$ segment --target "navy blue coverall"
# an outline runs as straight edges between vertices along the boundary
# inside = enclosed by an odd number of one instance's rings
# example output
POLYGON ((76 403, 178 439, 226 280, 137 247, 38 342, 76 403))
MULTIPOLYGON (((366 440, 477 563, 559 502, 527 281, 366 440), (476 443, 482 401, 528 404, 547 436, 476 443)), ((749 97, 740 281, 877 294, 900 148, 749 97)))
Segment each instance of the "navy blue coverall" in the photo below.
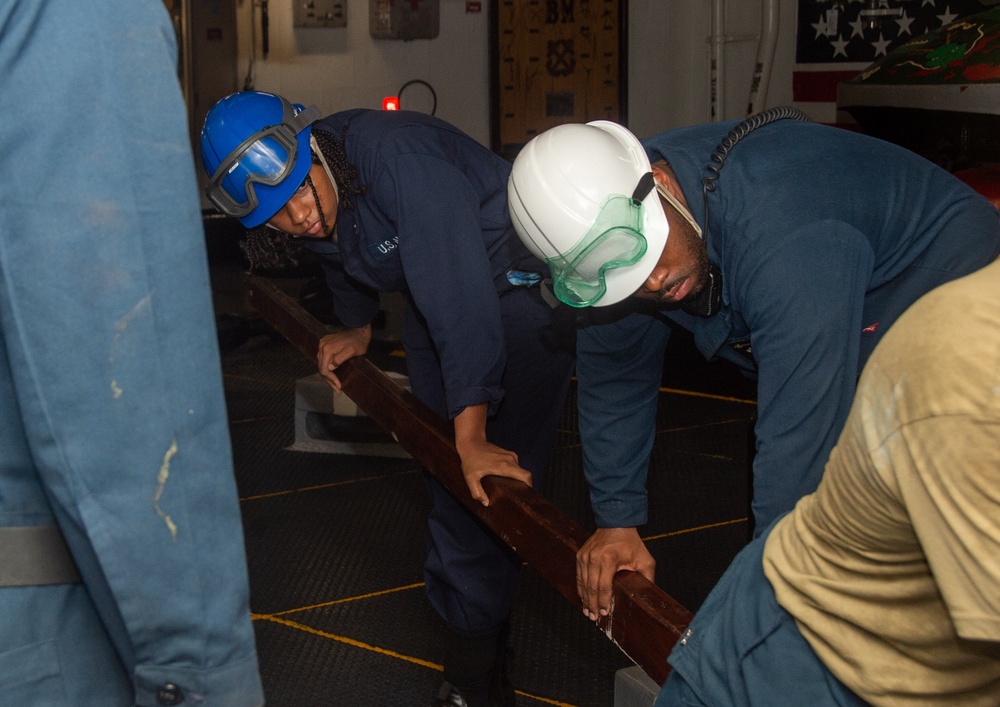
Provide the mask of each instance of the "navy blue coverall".
MULTIPOLYGON (((487 403, 490 416, 486 431, 489 442, 517 453, 520 465, 532 473, 535 486, 540 484, 573 369, 573 319, 563 308, 553 309, 541 299, 538 287, 519 286, 521 272, 543 273, 545 267, 526 250, 514 232, 507 209, 506 188, 511 165, 451 125, 422 113, 354 110, 334 114, 313 125, 343 141, 347 159, 358 171, 357 182, 368 190, 355 198, 355 209, 338 208, 336 242, 303 242, 319 256, 334 296, 335 313, 344 326, 359 327, 371 322, 379 308, 378 292, 402 291, 409 302, 402 333, 411 388, 414 395, 445 419, 452 419, 467 406, 487 403)), ((470 633, 491 631, 509 616, 520 560, 437 482, 431 479, 430 550, 425 566, 426 591, 434 608, 453 628, 470 633)))
POLYGON ((702 182, 711 154, 735 123, 718 123, 669 131, 642 141, 651 160, 670 163, 695 219, 705 232, 709 259, 722 270, 722 309, 708 319, 631 300, 619 306, 588 311, 595 323, 579 331, 577 366, 580 424, 585 466, 598 527, 632 527, 646 523, 646 482, 665 347, 673 324, 690 330, 702 355, 730 360, 758 379, 758 416, 754 465, 753 512, 758 533, 817 486, 825 463, 845 421, 863 365, 881 336, 910 304, 934 287, 983 267, 1000 253, 1000 213, 984 198, 939 167, 902 148, 852 132, 806 122, 782 120, 751 131, 728 152, 705 213, 702 182))

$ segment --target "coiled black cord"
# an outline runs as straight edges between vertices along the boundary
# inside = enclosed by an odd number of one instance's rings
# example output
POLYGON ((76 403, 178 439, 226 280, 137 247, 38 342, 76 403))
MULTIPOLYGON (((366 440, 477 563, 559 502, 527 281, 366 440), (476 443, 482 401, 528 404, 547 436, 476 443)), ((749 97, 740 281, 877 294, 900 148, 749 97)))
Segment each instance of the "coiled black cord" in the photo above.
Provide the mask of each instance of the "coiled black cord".
POLYGON ((803 121, 812 121, 809 117, 799 109, 788 106, 778 106, 760 112, 748 117, 727 133, 711 156, 710 161, 705 167, 709 174, 702 178, 704 206, 704 238, 707 242, 709 224, 708 209, 708 195, 716 189, 716 181, 720 175, 722 167, 731 149, 748 134, 754 130, 770 123, 784 119, 791 119, 803 121))
POLYGON ((769 123, 784 119, 792 119, 806 121, 811 120, 807 115, 797 108, 785 106, 771 108, 748 117, 731 130, 721 141, 712 155, 706 169, 710 174, 702 179, 703 189, 706 193, 714 191, 716 187, 715 181, 718 177, 724 162, 730 150, 743 138, 752 131, 769 123))

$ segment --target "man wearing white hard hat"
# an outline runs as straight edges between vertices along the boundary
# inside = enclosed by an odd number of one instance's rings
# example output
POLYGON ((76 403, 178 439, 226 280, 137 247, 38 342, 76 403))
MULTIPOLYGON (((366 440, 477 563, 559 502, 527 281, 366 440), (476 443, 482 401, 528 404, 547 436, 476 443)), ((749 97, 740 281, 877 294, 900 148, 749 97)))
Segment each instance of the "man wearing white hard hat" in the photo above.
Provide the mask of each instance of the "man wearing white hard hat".
POLYGON ((647 521, 646 481, 667 340, 675 325, 690 330, 703 356, 728 360, 758 380, 758 396, 751 518, 758 536, 801 497, 815 490, 851 406, 859 373, 881 336, 912 302, 935 287, 984 267, 1000 254, 1000 215, 992 204, 943 169, 907 150, 860 134, 811 123, 795 109, 776 108, 743 121, 694 126, 659 134, 641 142, 621 125, 604 121, 558 126, 532 139, 516 158, 509 182, 509 207, 516 230, 528 248, 549 264, 555 296, 587 319, 578 332, 579 421, 584 463, 598 529, 578 554, 578 579, 585 612, 593 619, 609 610, 611 579, 619 569, 638 570, 652 580, 655 566, 636 529, 647 521))

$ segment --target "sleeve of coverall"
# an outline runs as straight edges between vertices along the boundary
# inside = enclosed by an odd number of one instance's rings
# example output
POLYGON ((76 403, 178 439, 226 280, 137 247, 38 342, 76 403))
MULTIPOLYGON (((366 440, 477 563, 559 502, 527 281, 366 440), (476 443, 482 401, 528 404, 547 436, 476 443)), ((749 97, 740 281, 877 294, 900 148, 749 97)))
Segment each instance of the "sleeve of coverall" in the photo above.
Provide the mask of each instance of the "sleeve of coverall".
POLYGON ((590 489, 592 507, 598 527, 634 527, 647 522, 647 499, 646 482, 653 443, 665 348, 670 334, 670 326, 654 316, 634 313, 616 321, 583 327, 577 333, 578 414, 585 475, 590 489))
POLYGON ((14 59, 0 52, 7 73, 0 92, 5 106, 28 106, 50 117, 18 134, 6 129, 29 123, 16 110, 1 129, 5 166, 21 165, 14 180, 12 169, 3 169, 0 243, 3 331, 31 454, 80 574, 131 679, 137 706, 156 706, 158 690, 169 684, 203 707, 263 705, 249 608, 247 570, 222 387, 197 190, 184 106, 173 68, 177 50, 169 19, 160 2, 117 0, 86 7, 56 0, 32 20, 21 17, 39 41, 20 45, 14 59), (37 71, 59 54, 73 58, 41 82, 37 71), (98 31, 106 38, 99 49, 91 41, 98 31))
POLYGON ((756 453, 753 464, 754 510, 758 535, 780 514, 791 509, 801 496, 816 490, 828 457, 846 419, 856 387, 864 296, 874 259, 866 237, 842 224, 826 221, 787 235, 774 244, 770 251, 743 258, 746 264, 732 283, 734 300, 742 303, 744 318, 751 330, 751 347, 758 369, 758 419, 756 425, 756 453))
POLYGON ((500 382, 506 356, 499 300, 481 230, 479 206, 480 196, 462 172, 442 159, 420 155, 406 155, 395 158, 382 172, 376 187, 388 210, 393 204, 397 212, 388 215, 397 224, 400 256, 407 284, 417 308, 425 319, 440 358, 449 418, 453 417, 470 405, 488 403, 492 413, 502 397, 500 382), (413 188, 418 184, 433 184, 433 197, 426 190, 413 188))

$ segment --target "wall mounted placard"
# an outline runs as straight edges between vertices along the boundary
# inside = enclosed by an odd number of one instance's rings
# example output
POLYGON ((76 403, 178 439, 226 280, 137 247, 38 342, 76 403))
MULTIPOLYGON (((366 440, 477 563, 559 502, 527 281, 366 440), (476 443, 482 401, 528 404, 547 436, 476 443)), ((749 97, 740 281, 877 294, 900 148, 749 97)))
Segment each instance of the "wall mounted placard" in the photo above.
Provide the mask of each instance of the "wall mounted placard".
POLYGON ((369 0, 369 30, 372 37, 378 39, 396 39, 400 40, 431 39, 438 37, 440 22, 440 0, 369 0))
POLYGON ((491 148, 509 159, 533 136, 557 124, 605 119, 626 123, 626 0, 495 0, 491 4, 491 148))

